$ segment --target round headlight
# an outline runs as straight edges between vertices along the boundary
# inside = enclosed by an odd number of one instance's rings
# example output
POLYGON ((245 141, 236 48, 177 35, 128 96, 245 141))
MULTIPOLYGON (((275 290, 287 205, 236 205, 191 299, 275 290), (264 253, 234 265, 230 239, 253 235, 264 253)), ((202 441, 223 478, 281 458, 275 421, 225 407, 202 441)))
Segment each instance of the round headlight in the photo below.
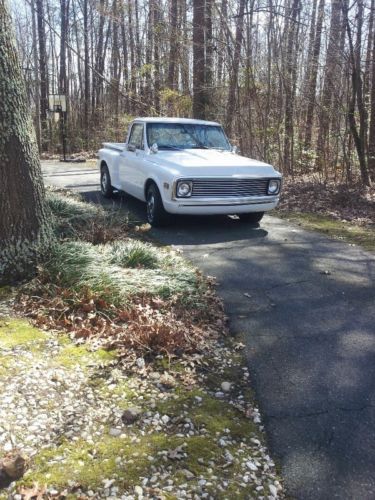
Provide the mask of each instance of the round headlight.
POLYGON ((280 186, 280 181, 278 180, 271 180, 269 181, 268 190, 268 194, 277 194, 279 190, 280 186))
POLYGON ((183 181, 177 184, 177 196, 180 197, 187 197, 191 195, 192 188, 192 184, 191 182, 187 182, 183 181))

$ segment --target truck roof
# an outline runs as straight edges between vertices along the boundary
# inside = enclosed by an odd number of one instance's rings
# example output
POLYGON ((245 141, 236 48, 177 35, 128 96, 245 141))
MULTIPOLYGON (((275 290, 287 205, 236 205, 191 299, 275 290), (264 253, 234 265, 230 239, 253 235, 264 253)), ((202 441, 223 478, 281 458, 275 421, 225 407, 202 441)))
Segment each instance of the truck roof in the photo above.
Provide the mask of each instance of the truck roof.
POLYGON ((222 126, 217 122, 193 119, 174 117, 137 117, 134 121, 138 122, 155 123, 177 123, 190 124, 205 125, 209 125, 222 126))

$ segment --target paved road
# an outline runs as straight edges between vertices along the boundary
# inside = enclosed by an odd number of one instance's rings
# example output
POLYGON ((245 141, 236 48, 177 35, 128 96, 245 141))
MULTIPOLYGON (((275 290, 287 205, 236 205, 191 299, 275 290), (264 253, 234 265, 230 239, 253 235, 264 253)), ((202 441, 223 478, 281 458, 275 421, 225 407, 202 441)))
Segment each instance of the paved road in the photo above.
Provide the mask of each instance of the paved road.
MULTIPOLYGON (((152 230, 152 234, 162 242, 176 245, 206 273, 218 277, 220 295, 224 300, 232 331, 242 336, 246 345, 253 386, 263 414, 272 453, 280 462, 287 489, 291 497, 303 500, 314 499, 351 499, 360 500, 375 499, 375 259, 373 255, 353 246, 330 240, 317 233, 308 232, 273 217, 265 217, 260 227, 251 227, 226 217, 210 218, 180 218, 172 228, 152 230)), ((46 182, 73 188, 84 193, 87 199, 98 200, 97 174, 84 167, 46 165, 46 182)), ((144 221, 144 208, 141 203, 126 197, 114 202, 131 211, 144 221)))

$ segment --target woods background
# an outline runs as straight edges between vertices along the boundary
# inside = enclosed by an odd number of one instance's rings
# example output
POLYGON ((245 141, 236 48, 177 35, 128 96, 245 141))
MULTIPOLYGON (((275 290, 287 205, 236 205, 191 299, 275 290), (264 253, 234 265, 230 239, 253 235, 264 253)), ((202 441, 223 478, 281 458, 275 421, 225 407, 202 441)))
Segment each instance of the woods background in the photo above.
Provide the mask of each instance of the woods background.
POLYGON ((221 121, 232 141, 237 144, 243 154, 272 163, 285 174, 296 175, 317 172, 321 179, 368 184, 375 180, 375 0, 50 0, 11 0, 18 43, 39 145, 41 152, 61 152, 61 143, 58 120, 48 110, 48 94, 64 93, 68 98, 66 128, 69 151, 96 150, 102 141, 123 141, 129 121, 135 116, 164 115, 200 118, 221 121))

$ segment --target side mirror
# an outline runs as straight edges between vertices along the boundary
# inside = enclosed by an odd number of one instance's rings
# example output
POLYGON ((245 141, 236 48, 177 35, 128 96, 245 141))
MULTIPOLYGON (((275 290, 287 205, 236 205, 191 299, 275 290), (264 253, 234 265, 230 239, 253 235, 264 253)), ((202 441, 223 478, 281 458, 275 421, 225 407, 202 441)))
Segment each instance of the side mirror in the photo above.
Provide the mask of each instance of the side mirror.
POLYGON ((136 146, 132 144, 128 144, 127 149, 127 150, 131 152, 135 152, 136 150, 136 146))
POLYGON ((238 146, 234 146, 236 145, 232 146, 231 152, 234 154, 239 154, 239 150, 238 146))
POLYGON ((158 153, 158 147, 157 143, 153 143, 151 147, 150 148, 151 153, 155 154, 158 153))

